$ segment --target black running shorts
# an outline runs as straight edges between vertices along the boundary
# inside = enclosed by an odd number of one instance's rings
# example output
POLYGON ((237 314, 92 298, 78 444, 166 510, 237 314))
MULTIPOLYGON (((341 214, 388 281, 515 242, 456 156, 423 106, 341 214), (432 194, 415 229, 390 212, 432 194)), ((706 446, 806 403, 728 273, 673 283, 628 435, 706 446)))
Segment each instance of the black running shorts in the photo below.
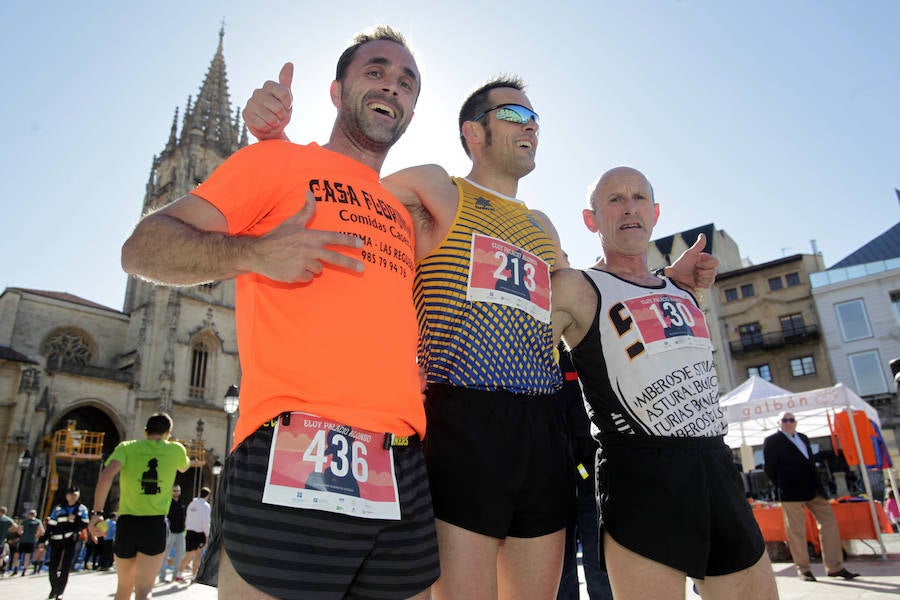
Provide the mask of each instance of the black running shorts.
POLYGON ((185 548, 186 552, 194 551, 203 548, 207 541, 207 537, 205 533, 201 531, 197 531, 187 530, 185 537, 185 548))
POLYGON ((270 595, 287 600, 338 598, 381 599, 408 598, 428 588, 439 576, 438 551, 427 475, 418 438, 411 438, 410 446, 393 448, 393 458, 401 507, 401 520, 367 519, 329 512, 263 504, 262 498, 274 429, 264 426, 245 439, 227 459, 213 511, 210 540, 198 574, 198 582, 216 586, 219 556, 223 544, 237 573, 251 585, 270 595))
POLYGON ((705 438, 682 438, 603 434, 597 464, 597 485, 601 527, 619 544, 645 557, 684 572, 692 578, 726 575, 751 567, 763 556, 765 545, 751 508, 745 497, 743 484, 729 449, 721 437, 705 438))
POLYGON ((118 517, 113 549, 116 556, 125 559, 133 558, 139 553, 151 556, 160 554, 165 551, 167 532, 165 515, 153 516, 122 515, 118 517))
POLYGON ((489 392, 429 383, 426 393, 426 411, 428 427, 424 445, 436 518, 465 529, 500 539, 510 536, 524 538, 539 537, 565 528, 575 516, 574 470, 560 407, 553 396, 528 396, 499 391, 489 392))

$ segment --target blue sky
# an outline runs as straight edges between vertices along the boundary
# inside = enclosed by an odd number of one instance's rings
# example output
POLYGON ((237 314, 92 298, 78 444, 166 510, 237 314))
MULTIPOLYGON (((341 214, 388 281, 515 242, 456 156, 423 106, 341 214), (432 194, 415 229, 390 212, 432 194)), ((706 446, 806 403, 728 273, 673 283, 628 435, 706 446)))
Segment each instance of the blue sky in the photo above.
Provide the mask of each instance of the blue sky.
POLYGON ((295 61, 295 119, 288 131, 294 141, 327 140, 334 114, 327 92, 337 57, 353 33, 377 23, 389 23, 404 32, 415 49, 424 85, 412 126, 385 163, 383 174, 414 164, 433 161, 462 176, 469 164, 457 140, 456 113, 467 93, 486 79, 501 72, 522 75, 542 124, 536 170, 520 183, 519 198, 551 215, 575 267, 592 264, 600 245, 584 228, 580 215, 588 186, 606 169, 623 164, 637 167, 651 178, 662 210, 655 238, 712 222, 736 240, 742 255, 758 263, 809 250, 813 238, 829 266, 895 224, 900 214, 894 188, 900 187, 900 3, 891 0, 798 2, 641 1, 445 3, 406 2, 208 1, 134 3, 98 1, 90 2, 5 3, 0 7, 1 111, 8 128, 0 143, 0 201, 2 205, 0 288, 21 287, 69 292, 120 309, 126 280, 119 266, 119 248, 138 219, 152 157, 165 146, 175 107, 197 92, 216 47, 221 20, 225 18, 225 52, 232 102, 242 106, 254 88, 277 73, 284 60, 295 61))

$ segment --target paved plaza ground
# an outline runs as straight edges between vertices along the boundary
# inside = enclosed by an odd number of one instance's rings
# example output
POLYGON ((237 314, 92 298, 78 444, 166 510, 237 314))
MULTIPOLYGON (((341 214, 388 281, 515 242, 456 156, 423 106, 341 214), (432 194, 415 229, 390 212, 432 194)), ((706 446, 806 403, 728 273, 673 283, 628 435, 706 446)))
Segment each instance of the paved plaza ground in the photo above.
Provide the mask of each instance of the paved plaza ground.
MULTIPOLYGON (((814 583, 800 581, 792 564, 780 562, 773 565, 781 600, 897 600, 900 596, 900 534, 884 535, 889 557, 885 560, 875 554, 875 542, 850 542, 849 549, 853 555, 847 560, 847 568, 861 574, 859 578, 849 581, 826 578, 821 563, 813 563, 813 572, 820 579, 814 583)), ((107 600, 114 596, 116 581, 115 571, 84 571, 71 573, 64 600, 107 600)), ((0 580, 0 598, 15 600, 44 600, 50 590, 46 570, 39 575, 22 577, 6 577, 0 580)), ((168 583, 154 587, 153 597, 158 599, 211 600, 217 598, 217 589, 206 586, 168 583)), ((700 599, 690 589, 687 585, 686 600, 700 599)), ((581 597, 586 600, 588 596, 583 583, 581 597)))

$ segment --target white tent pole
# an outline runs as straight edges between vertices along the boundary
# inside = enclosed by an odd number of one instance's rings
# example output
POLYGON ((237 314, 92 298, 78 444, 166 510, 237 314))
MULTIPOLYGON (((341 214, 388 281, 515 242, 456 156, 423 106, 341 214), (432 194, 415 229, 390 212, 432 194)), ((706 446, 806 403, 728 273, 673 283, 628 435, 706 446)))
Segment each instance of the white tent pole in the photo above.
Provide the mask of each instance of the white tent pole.
POLYGON ((876 514, 870 482, 859 438, 854 419, 854 414, 848 398, 847 405, 847 410, 849 417, 850 426, 859 463, 863 478, 865 488, 868 498, 868 504, 872 521, 877 538, 881 548, 882 559, 887 559, 887 554, 886 547, 883 540, 878 519, 876 514))
POLYGON ((752 447, 747 444, 744 429, 744 422, 743 420, 739 422, 742 444, 741 442, 740 452, 742 464, 744 468, 744 472, 748 473, 755 468, 755 462, 752 447))

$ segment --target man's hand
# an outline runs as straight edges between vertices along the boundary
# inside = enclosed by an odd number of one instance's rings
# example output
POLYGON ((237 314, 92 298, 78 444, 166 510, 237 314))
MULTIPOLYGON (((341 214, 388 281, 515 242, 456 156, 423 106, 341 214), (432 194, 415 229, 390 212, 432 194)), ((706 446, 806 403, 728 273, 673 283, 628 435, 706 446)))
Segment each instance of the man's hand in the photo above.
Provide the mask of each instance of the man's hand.
POLYGON ((284 130, 291 118, 292 104, 291 86, 293 73, 293 66, 292 62, 287 62, 281 69, 278 82, 266 81, 262 88, 255 89, 242 113, 243 118, 251 134, 260 140, 279 139, 287 140, 284 130))
POLYGON ((702 251, 706 244, 705 234, 700 233, 694 245, 688 249, 669 267, 665 268, 665 274, 683 286, 690 289, 707 289, 715 282, 716 270, 720 262, 710 254, 702 251))
POLYGON ((257 238, 249 249, 250 254, 248 270, 258 273, 276 281, 291 283, 297 282, 302 283, 312 280, 315 275, 323 271, 323 262, 358 272, 363 271, 363 263, 337 251, 326 249, 325 246, 343 246, 355 249, 362 248, 362 240, 355 236, 336 232, 308 229, 306 225, 316 212, 316 202, 311 192, 307 192, 306 203, 298 212, 284 220, 280 225, 266 234, 257 238))

